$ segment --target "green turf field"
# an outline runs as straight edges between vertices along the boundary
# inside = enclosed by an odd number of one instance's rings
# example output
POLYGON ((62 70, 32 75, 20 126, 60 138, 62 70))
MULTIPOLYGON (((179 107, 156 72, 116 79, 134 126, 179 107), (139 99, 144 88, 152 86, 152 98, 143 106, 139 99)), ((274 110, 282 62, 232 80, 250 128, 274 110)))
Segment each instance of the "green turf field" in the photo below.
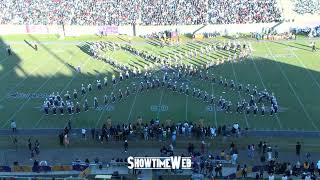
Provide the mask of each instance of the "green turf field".
MULTIPOLYGON (((92 58, 87 53, 83 42, 100 40, 124 44, 129 39, 125 36, 109 37, 70 37, 60 41, 54 36, 20 36, 1 36, 0 63, 0 129, 9 128, 11 119, 16 121, 19 128, 63 128, 70 118, 74 127, 99 127, 106 122, 107 117, 111 117, 113 124, 136 122, 138 116, 142 117, 144 121, 148 121, 152 118, 159 118, 162 123, 169 119, 175 122, 182 122, 189 121, 198 122, 202 118, 206 124, 214 125, 231 124, 237 121, 243 127, 260 130, 295 130, 314 131, 320 129, 320 74, 320 52, 313 53, 308 46, 310 41, 304 38, 299 38, 295 41, 261 42, 252 41, 253 55, 245 61, 236 63, 224 63, 210 70, 217 77, 221 76, 229 80, 233 79, 237 83, 256 85, 260 91, 266 88, 270 91, 275 93, 281 110, 277 116, 258 116, 239 114, 227 114, 194 98, 160 88, 156 90, 131 95, 122 101, 110 105, 105 109, 93 110, 73 115, 45 115, 40 108, 45 98, 28 98, 22 95, 58 92, 63 94, 74 89, 80 90, 81 84, 92 83, 94 88, 96 79, 103 81, 104 77, 108 76, 110 82, 112 74, 117 74, 110 65, 92 58), (10 44, 16 55, 7 57, 5 43, 10 44), (39 51, 34 51, 24 40, 29 42, 38 41, 39 51), (79 64, 82 68, 82 74, 78 73, 74 70, 79 64), (15 98, 12 93, 20 93, 15 98)), ((140 38, 132 38, 134 48, 150 51, 161 56, 171 56, 176 52, 183 52, 189 49, 198 49, 208 44, 223 40, 223 38, 209 39, 199 42, 183 37, 181 46, 177 46, 160 48, 150 41, 140 38)), ((225 89, 219 85, 188 78, 188 83, 193 86, 198 87, 218 97, 222 95, 233 102, 233 109, 237 101, 244 98, 248 99, 248 95, 225 89)), ((123 64, 134 66, 143 66, 147 63, 144 59, 135 56, 123 50, 105 53, 123 64)), ((100 91, 94 89, 87 97, 91 107, 94 96, 98 97, 100 104, 102 104, 104 94, 108 94, 112 91, 116 91, 120 88, 124 89, 128 84, 140 81, 136 79, 123 82, 114 87, 110 86, 100 91)), ((213 53, 202 58, 186 59, 185 63, 201 65, 204 61, 228 56, 228 52, 221 51, 213 53)), ((79 101, 83 102, 84 98, 80 97, 79 101)))

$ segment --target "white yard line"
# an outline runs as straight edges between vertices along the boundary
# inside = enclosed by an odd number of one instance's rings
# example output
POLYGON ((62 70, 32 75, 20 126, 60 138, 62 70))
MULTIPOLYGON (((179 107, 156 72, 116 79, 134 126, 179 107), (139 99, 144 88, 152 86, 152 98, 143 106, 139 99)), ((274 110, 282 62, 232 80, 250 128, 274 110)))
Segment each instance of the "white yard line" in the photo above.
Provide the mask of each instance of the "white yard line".
MULTIPOLYGON (((216 114, 216 110, 215 103, 211 106, 213 106, 214 115, 215 127, 218 128, 218 126, 216 114)), ((212 94, 214 97, 214 92, 213 83, 211 83, 212 94)))
POLYGON ((138 92, 136 92, 134 98, 133 102, 130 109, 127 120, 127 123, 129 123, 130 118, 134 107, 135 105, 138 92))
MULTIPOLYGON (((250 54, 250 58, 254 66, 259 78, 262 85, 264 89, 267 89, 263 81, 263 79, 261 75, 260 71, 257 66, 255 62, 254 61, 254 60, 250 54)), ((283 127, 281 123, 280 119, 276 113, 275 115, 276 119, 281 130, 283 127)))
POLYGON ((164 88, 161 94, 159 104, 158 106, 157 119, 159 119, 159 115, 160 113, 159 109, 162 109, 160 108, 161 106, 163 97, 165 90, 165 88, 164 88))
POLYGON ((302 66, 303 66, 305 71, 307 72, 309 76, 317 86, 319 89, 320 91, 320 85, 316 79, 312 74, 310 71, 311 71, 311 70, 307 68, 305 64, 303 62, 292 49, 293 48, 287 45, 291 52, 302 66))
POLYGON ((189 96, 185 95, 186 96, 185 109, 185 121, 188 122, 188 97, 189 96))
POLYGON ((305 114, 307 118, 311 123, 313 127, 317 130, 319 130, 319 129, 311 118, 308 112, 307 112, 305 107, 301 100, 301 99, 298 95, 293 87, 291 82, 283 70, 281 66, 277 60, 274 56, 272 52, 268 46, 267 46, 265 42, 264 43, 264 44, 267 49, 269 53, 273 58, 272 58, 275 63, 283 76, 287 81, 290 88, 294 94, 301 107, 305 114))
MULTIPOLYGON (((10 118, 6 121, 7 122, 3 124, 2 128, 4 128, 10 121, 11 120, 16 116, 16 114, 20 112, 23 108, 30 100, 32 98, 28 98, 18 109, 14 114, 10 116, 10 118)), ((38 88, 37 89, 34 93, 38 93, 38 90, 39 92, 42 88, 43 87, 48 83, 50 79, 52 79, 53 76, 54 78, 54 74, 58 72, 60 72, 58 71, 64 67, 64 64, 61 64, 59 68, 57 68, 57 70, 49 77, 51 78, 49 78, 38 88)), ((72 55, 70 55, 68 59, 71 59, 72 55)))
MULTIPOLYGON (((98 125, 101 120, 102 117, 105 113, 103 110, 100 114, 98 121, 96 121, 95 127, 96 129, 98 125)), ((111 92, 113 92, 115 90, 115 86, 114 85, 111 92)), ((112 104, 111 103, 111 102, 107 104, 108 105, 112 104)), ((115 101, 115 103, 116 103, 116 102, 115 101)))
MULTIPOLYGON (((231 65, 235 79, 236 83, 238 83, 239 82, 237 76, 236 71, 235 73, 235 69, 233 65, 233 62, 229 62, 231 63, 231 65)), ((247 116, 244 112, 245 121, 248 129, 249 127, 250 129, 250 126, 248 122, 247 116)), ((238 95, 240 99, 243 99, 240 92, 238 90, 238 95)))
MULTIPOLYGON (((102 117, 105 113, 103 110, 100 114, 98 121, 96 121, 96 123, 94 127, 97 128, 98 125, 101 120, 102 117)), ((112 85, 113 87, 111 92, 113 92, 115 89, 116 85, 112 85)), ((115 52, 112 52, 110 55, 111 58, 114 58, 111 56, 113 56, 115 52)), ((108 103, 107 106, 108 106, 112 103, 108 103)), ((104 66, 107 66, 107 64, 106 62, 104 66)))
MULTIPOLYGON (((239 83, 236 72, 235 73, 235 69, 233 65, 233 62, 228 62, 231 63, 232 71, 233 69, 233 74, 235 78, 235 82, 238 83, 239 83)), ((244 114, 246 124, 248 129, 249 128, 250 128, 249 122, 248 121, 247 116, 244 112, 243 116, 244 114)), ((243 99, 240 92, 238 90, 238 96, 241 100, 243 99)), ((230 54, 231 53, 227 51, 227 52, 219 50, 220 52, 224 52, 228 54, 229 56, 230 54)), ((226 65, 224 64, 226 63, 222 63, 222 66, 226 65)))

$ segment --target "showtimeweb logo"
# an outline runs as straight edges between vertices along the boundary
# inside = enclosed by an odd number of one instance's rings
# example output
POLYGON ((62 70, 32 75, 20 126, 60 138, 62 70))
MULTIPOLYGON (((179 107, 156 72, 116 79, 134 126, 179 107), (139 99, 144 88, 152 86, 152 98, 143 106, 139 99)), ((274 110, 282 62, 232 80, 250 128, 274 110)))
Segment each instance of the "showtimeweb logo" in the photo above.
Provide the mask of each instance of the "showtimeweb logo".
POLYGON ((172 156, 170 157, 135 157, 129 156, 127 160, 129 169, 191 169, 192 164, 191 161, 191 157, 172 156))

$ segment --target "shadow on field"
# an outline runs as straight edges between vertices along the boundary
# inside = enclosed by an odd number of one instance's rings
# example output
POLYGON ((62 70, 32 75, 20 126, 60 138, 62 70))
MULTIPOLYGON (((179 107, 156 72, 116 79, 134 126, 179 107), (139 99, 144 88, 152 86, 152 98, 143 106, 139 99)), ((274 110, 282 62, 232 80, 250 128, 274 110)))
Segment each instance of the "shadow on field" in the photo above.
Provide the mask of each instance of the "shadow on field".
POLYGON ((86 42, 81 45, 77 45, 78 48, 89 56, 93 56, 93 54, 90 50, 90 43, 88 42, 86 42))
POLYGON ((293 43, 301 46, 294 46, 290 44, 286 43, 279 42, 275 41, 271 41, 271 42, 282 45, 287 47, 288 46, 292 48, 294 48, 306 51, 312 52, 311 48, 308 46, 297 43, 293 43), (304 47, 299 47, 302 46, 304 47), (309 48, 304 48, 307 47, 309 48))
MULTIPOLYGON (((320 72, 311 70, 273 60, 275 58, 294 58, 292 57, 276 55, 266 57, 256 57, 237 63, 232 64, 228 62, 217 66, 210 70, 210 74, 215 74, 216 78, 221 76, 229 80, 233 80, 237 83, 256 85, 260 91, 264 89, 264 84, 270 92, 274 92, 279 101, 280 107, 286 108, 283 113, 285 113, 285 118, 280 119, 283 129, 292 128, 297 128, 305 125, 305 129, 312 130, 316 130, 311 124, 311 120, 317 128, 320 127, 320 121, 316 117, 320 116, 319 111, 312 109, 305 109, 310 115, 311 119, 307 118, 304 112, 301 104, 317 108, 320 101, 320 96, 312 96, 318 93, 319 89, 314 87, 314 83, 319 83, 320 72), (298 102, 295 94, 298 94, 302 103, 298 102), (282 75, 284 72, 287 76, 288 80, 282 75), (310 74, 317 78, 309 78, 310 74), (303 94, 305 89, 309 94, 303 94), (293 84, 289 86, 288 81, 293 84), (293 87, 295 92, 290 88, 293 87)), ((44 50, 56 60, 60 62, 72 72, 72 76, 66 76, 59 73, 58 68, 56 74, 45 76, 35 76, 30 72, 25 72, 21 66, 22 62, 19 56, 14 53, 14 48, 12 57, 6 54, 0 58, 0 78, 1 84, 0 91, 3 95, 0 101, 0 105, 6 105, 6 100, 15 101, 17 100, 9 94, 19 91, 23 93, 44 93, 48 94, 54 92, 64 93, 68 90, 78 89, 80 91, 81 84, 93 83, 99 78, 102 82, 104 77, 108 77, 111 80, 112 73, 95 70, 98 75, 94 75, 89 73, 80 75, 75 71, 75 66, 71 64, 58 53, 53 51, 34 36, 29 36, 32 40, 37 42, 40 50, 44 50), (81 76, 81 81, 76 80, 72 82, 75 76, 81 76), (59 84, 51 84, 58 81, 61 88, 54 88, 59 84), (53 86, 48 90, 42 90, 47 86, 53 86), (23 75, 19 74, 19 68, 23 75)), ((1 113, 9 113, 9 118, 4 118, 0 119, 1 128, 8 128, 11 120, 15 119, 19 123, 21 123, 28 128, 33 127, 33 124, 29 124, 20 119, 25 115, 23 109, 26 108, 31 111, 35 108, 26 106, 20 101, 7 111, 1 113)), ((196 108, 188 113, 189 120, 198 119, 203 115, 207 119, 212 118, 212 113, 205 112, 200 115, 196 108)), ((210 82, 202 81, 198 85, 211 94, 212 91, 210 82)), ((184 117, 185 111, 178 106, 175 106, 176 109, 172 109, 167 114, 182 114, 181 117, 184 117)), ((89 44, 85 43, 78 46, 87 56, 93 56, 89 51, 89 44)), ((230 95, 234 101, 231 103, 235 106, 237 102, 242 100, 235 91, 230 91, 230 95)), ((235 118, 232 116, 225 118, 221 116, 221 124, 233 123, 235 118)), ((187 43, 187 46, 192 49, 199 49, 205 43, 187 43)), ((200 59, 189 62, 195 66, 200 66, 204 64, 205 59, 199 58, 200 59)), ((227 52, 220 52, 210 56, 215 59, 228 56, 227 52)), ((140 66, 147 61, 140 60, 143 62, 132 62, 131 66, 140 66)), ((148 122, 152 117, 152 113, 146 112, 145 119, 148 122)), ((173 99, 177 102, 183 102, 182 106, 185 107, 184 101, 175 97, 166 98, 173 99)), ((276 121, 273 117, 270 122, 275 127, 280 128, 276 121)), ((243 127, 246 126, 242 117, 238 120, 243 127)), ((164 52, 165 55, 173 55, 178 52, 169 51, 171 52, 164 52)), ((29 58, 37 58, 36 52, 32 52, 29 58)), ((43 102, 44 98, 38 98, 39 106, 43 102)), ((196 100, 190 100, 189 105, 196 104, 196 100)), ((6 46, 6 44, 0 39, 0 46, 6 46)), ((249 127, 260 129, 268 124, 265 124, 258 127, 249 127)), ((98 119, 96 114, 90 119, 98 119)), ((213 90, 219 92, 220 87, 213 90)), ((229 91, 223 96, 229 96, 229 91)), ((41 113, 38 109, 35 113, 41 113)), ((172 92, 169 96, 174 96, 172 92)), ((275 43, 282 44, 280 41, 275 43)), ((51 68, 49 67, 39 67, 42 68, 51 68)), ((213 122, 208 120, 207 123, 213 122)), ((217 88, 216 84, 213 88, 217 88)), ((126 108, 123 112, 127 112, 126 108)), ((168 104, 169 108, 172 105, 168 104)), ((217 112, 221 114, 224 112, 217 112)))

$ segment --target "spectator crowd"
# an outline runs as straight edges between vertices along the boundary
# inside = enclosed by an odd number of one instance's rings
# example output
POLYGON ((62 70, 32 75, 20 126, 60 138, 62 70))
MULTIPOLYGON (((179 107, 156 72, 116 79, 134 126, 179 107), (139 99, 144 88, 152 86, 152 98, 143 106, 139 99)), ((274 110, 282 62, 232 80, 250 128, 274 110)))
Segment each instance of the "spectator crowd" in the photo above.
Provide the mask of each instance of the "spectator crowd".
POLYGON ((298 14, 304 14, 308 13, 313 14, 320 14, 320 1, 318 0, 295 0, 294 9, 298 14))
POLYGON ((277 3, 276 0, 255 1, 251 0, 238 0, 234 1, 214 0, 209 0, 209 6, 208 10, 209 18, 209 23, 214 24, 231 24, 238 23, 236 24, 251 23, 263 23, 279 21, 281 17, 281 13, 277 7, 277 3))
MULTIPOLYGON (((133 139, 140 138, 146 140, 152 140, 165 141, 170 140, 174 147, 177 137, 177 136, 184 137, 195 137, 202 140, 209 138, 213 139, 217 136, 227 137, 232 136, 236 137, 242 134, 246 135, 246 129, 241 129, 238 123, 227 125, 217 126, 219 127, 211 126, 204 126, 201 122, 197 123, 188 122, 175 124, 168 120, 164 123, 160 123, 158 119, 151 119, 149 123, 142 123, 142 120, 139 116, 137 123, 131 124, 123 124, 111 125, 111 119, 108 119, 108 122, 104 124, 101 129, 91 128, 89 134, 86 134, 87 130, 81 132, 83 138, 90 137, 102 143, 110 141, 119 140, 133 139)), ((68 124, 64 129, 63 132, 59 135, 60 145, 64 145, 63 137, 71 132, 71 125, 70 120, 68 124)))
POLYGON ((211 24, 234 23, 271 22, 279 20, 280 16, 280 12, 275 0, 260 1, 250 0, 225 1, 221 0, 111 0, 107 1, 99 0, 71 0, 67 1, 61 0, 4 0, 0 2, 1 13, 0 11, 0 24, 30 24, 34 25, 38 24, 45 25, 49 24, 84 25, 125 25, 130 24, 155 25, 184 25, 213 23, 211 24))

